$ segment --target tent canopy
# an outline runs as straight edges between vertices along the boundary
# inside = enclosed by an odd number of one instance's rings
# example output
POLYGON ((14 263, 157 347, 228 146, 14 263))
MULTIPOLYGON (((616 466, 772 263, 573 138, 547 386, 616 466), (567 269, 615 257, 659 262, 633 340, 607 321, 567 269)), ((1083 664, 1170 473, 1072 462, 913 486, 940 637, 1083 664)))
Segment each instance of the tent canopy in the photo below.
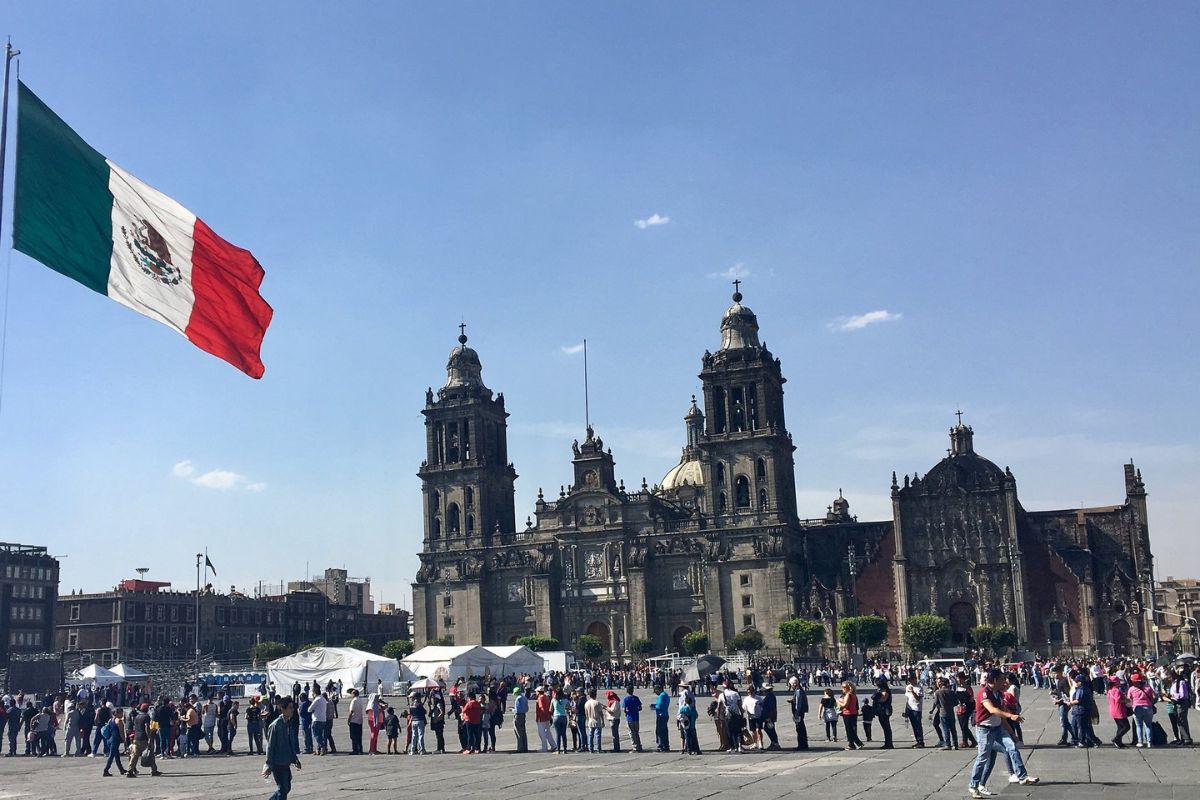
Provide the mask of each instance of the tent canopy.
POLYGON ((97 664, 93 664, 79 670, 68 682, 75 684, 90 684, 94 683, 99 686, 104 686, 119 683, 125 679, 106 668, 97 664))
POLYGON ((145 673, 131 666, 126 665, 122 662, 111 669, 111 672, 126 681, 139 681, 147 679, 149 676, 145 673))
POLYGON ((525 646, 468 646, 427 646, 409 655, 402 662, 406 679, 421 677, 453 682, 460 678, 475 676, 541 673, 545 668, 543 659, 525 646))
POLYGON ((301 652, 268 662, 267 667, 268 678, 279 693, 288 693, 294 683, 311 683, 315 681, 322 687, 331 681, 341 681, 345 690, 356 687, 365 692, 373 691, 378 681, 382 681, 385 687, 389 688, 399 680, 399 667, 395 659, 388 658, 352 648, 333 648, 315 647, 301 652))
POLYGON ((486 646, 485 649, 503 660, 502 675, 539 674, 546 670, 545 662, 542 656, 525 646, 518 645, 514 646, 486 646))
POLYGON ((406 678, 425 677, 451 682, 461 678, 494 674, 500 674, 504 663, 503 658, 492 653, 481 646, 427 646, 411 654, 402 661, 406 678))

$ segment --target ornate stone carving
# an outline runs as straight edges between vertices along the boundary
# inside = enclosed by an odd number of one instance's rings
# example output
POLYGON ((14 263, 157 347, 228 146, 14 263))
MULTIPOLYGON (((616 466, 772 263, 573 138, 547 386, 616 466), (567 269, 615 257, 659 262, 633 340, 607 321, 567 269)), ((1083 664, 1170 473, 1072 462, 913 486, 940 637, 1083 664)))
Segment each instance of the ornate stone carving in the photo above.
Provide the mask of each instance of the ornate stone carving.
POLYGON ((584 571, 585 579, 595 580, 603 577, 604 565, 604 559, 600 551, 594 550, 587 553, 585 557, 584 571))

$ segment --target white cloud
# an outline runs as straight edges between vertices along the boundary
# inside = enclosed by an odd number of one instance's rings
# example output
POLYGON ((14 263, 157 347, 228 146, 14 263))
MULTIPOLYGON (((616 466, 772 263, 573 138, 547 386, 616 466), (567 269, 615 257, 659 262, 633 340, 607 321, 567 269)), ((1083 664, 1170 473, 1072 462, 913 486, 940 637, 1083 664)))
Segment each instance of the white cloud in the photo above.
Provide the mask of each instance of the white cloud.
POLYGON ((836 331, 851 331, 860 330, 870 325, 902 319, 902 313, 894 313, 887 310, 877 310, 847 317, 842 317, 828 324, 829 329, 836 331))
POLYGON ((730 281, 743 279, 751 275, 751 271, 741 262, 739 262, 720 272, 714 272, 709 274, 709 278, 720 278, 730 281))
POLYGON ((634 225, 639 229, 644 230, 650 227, 665 225, 670 222, 670 217, 661 215, 654 213, 647 218, 635 220, 634 225))
POLYGON ((564 354, 572 355, 581 353, 584 349, 584 343, 574 344, 575 345, 563 346, 560 348, 564 354))
POLYGON ((242 474, 228 470, 220 469, 213 469, 199 474, 191 459, 177 462, 172 468, 171 473, 174 477, 187 480, 194 485, 205 488, 221 491, 240 489, 245 491, 258 493, 263 491, 268 487, 265 483, 252 481, 242 474))

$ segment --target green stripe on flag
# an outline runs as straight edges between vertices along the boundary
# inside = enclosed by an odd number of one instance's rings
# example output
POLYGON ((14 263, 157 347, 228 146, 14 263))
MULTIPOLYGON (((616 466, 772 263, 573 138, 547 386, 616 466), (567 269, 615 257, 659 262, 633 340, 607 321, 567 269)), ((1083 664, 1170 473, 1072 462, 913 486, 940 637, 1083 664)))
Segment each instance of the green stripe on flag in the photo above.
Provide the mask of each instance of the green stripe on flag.
POLYGON ((104 157, 83 140, 23 84, 19 83, 18 127, 14 214, 14 248, 102 294, 106 294, 113 242, 111 217, 113 198, 108 189, 109 169, 104 157))

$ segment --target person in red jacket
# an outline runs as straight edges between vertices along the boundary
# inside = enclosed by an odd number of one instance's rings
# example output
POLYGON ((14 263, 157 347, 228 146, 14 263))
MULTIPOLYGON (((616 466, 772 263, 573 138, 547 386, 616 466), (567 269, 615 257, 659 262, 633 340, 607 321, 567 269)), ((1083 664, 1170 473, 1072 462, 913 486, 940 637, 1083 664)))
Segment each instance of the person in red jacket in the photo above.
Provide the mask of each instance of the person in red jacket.
POLYGON ((467 725, 468 745, 466 752, 468 754, 480 753, 482 728, 483 707, 477 699, 475 692, 469 692, 467 702, 463 708, 463 715, 467 725))
POLYGON ((552 701, 543 688, 538 688, 535 706, 535 718, 540 744, 540 752, 548 752, 553 749, 551 734, 552 701))

